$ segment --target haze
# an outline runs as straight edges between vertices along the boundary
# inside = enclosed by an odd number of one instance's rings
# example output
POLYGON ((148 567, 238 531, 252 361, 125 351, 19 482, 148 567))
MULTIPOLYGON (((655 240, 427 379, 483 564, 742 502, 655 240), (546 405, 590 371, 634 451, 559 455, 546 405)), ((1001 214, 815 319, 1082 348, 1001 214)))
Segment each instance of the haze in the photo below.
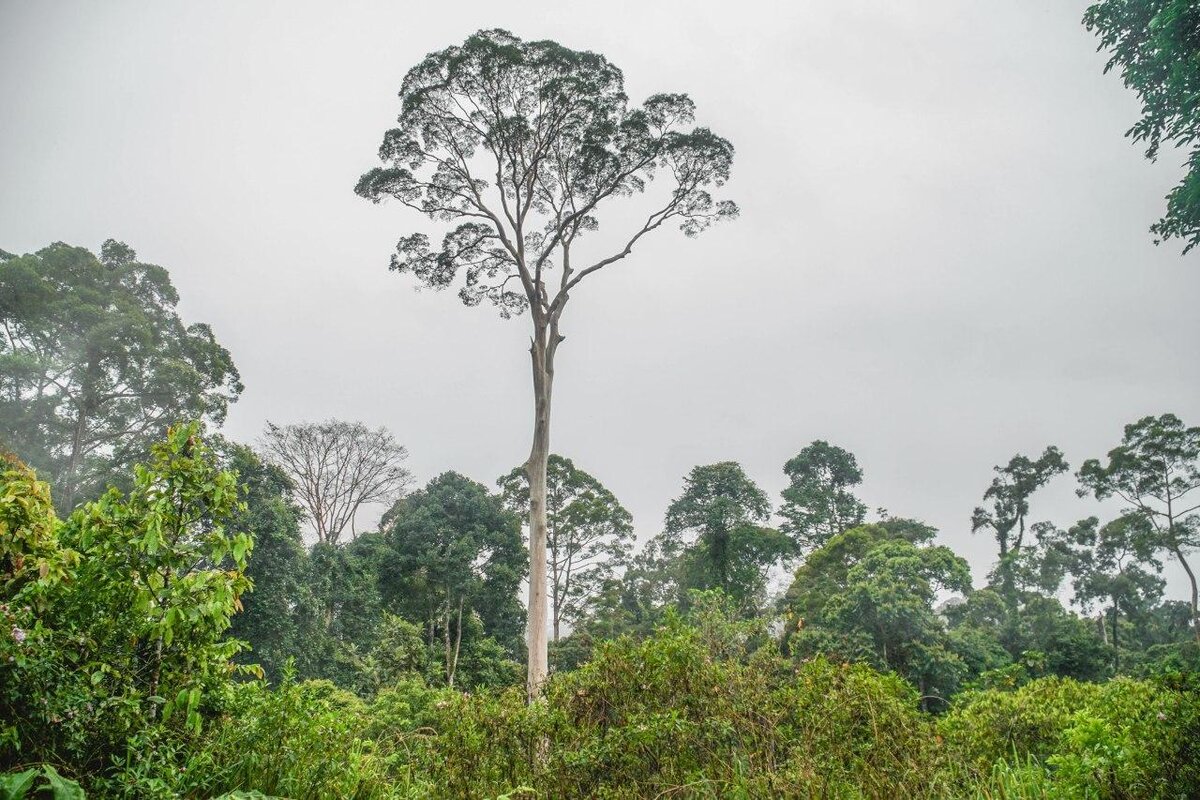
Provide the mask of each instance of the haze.
MULTIPOLYGON (((1147 231, 1180 173, 1181 154, 1168 152, 1153 166, 1123 136, 1138 107, 1079 22, 1085 3, 1028 1, 1005 4, 844 2, 514 4, 300 3, 2 3, 0 16, 0 248, 27 253, 58 239, 94 249, 113 236, 171 271, 187 321, 208 321, 236 359, 247 388, 225 427, 232 438, 252 442, 265 423, 341 417, 389 427, 409 447, 419 480, 452 468, 488 484, 527 456, 529 441, 528 319, 502 321, 490 308, 465 309, 452 293, 415 292, 413 280, 385 269, 396 238, 427 223, 398 204, 371 206, 351 192, 397 113, 400 79, 420 58, 487 26, 601 52, 624 70, 631 100, 659 91, 687 91, 698 104, 699 120, 733 141, 738 150, 728 194, 741 204, 742 218, 691 240, 667 230, 573 295, 557 374, 553 447, 602 479, 632 512, 641 539, 658 532, 664 510, 692 465, 735 459, 777 498, 785 460, 819 437, 854 451, 867 474, 860 495, 872 506, 925 519, 983 575, 994 556, 990 538, 970 535, 969 517, 999 462, 1057 443, 1074 466, 1116 445, 1125 422, 1171 411, 1193 426, 1200 417, 1200 367, 1195 356, 1200 255, 1180 257, 1178 244, 1156 247, 1147 231)), ((1074 478, 1060 477, 1035 498, 1032 517, 1064 524, 1105 509, 1074 497, 1074 478)), ((1169 596, 1181 597, 1183 584, 1173 566, 1169 596)))

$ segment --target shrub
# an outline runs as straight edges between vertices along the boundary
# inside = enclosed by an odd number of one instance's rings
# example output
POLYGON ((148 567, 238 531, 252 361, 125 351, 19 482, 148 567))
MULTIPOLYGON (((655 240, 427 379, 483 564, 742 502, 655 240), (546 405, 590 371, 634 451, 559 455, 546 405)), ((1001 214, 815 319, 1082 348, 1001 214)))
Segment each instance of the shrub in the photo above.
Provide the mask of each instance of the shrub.
POLYGON ((365 732, 368 722, 367 706, 357 697, 325 681, 296 682, 289 671, 274 691, 258 681, 236 687, 226 710, 203 746, 188 757, 176 790, 189 797, 211 797, 226 791, 251 790, 295 800, 370 800, 405 797, 409 787, 394 784, 387 772, 387 764, 365 732))
POLYGON ((1179 691, 1159 683, 1118 678, 1098 688, 1090 702, 1074 714, 1060 740, 1057 752, 1046 759, 1053 769, 1061 797, 1134 798, 1169 798, 1200 797, 1200 695, 1193 691, 1179 691))
POLYGON ((985 786, 994 781, 998 764, 1017 763, 1026 784, 1044 788, 1046 797, 1111 800, 1169 799, 1200 796, 1200 695, 1185 681, 1175 686, 1166 681, 1141 681, 1123 678, 1099 685, 1058 678, 1039 678, 1013 691, 985 690, 965 696, 939 723, 954 765, 962 770, 957 779, 960 787, 985 786))
POLYGON ((735 623, 723 626, 709 619, 697 628, 676 617, 645 642, 622 639, 600 645, 593 660, 577 671, 552 677, 545 701, 526 706, 521 691, 477 695, 443 692, 413 719, 414 734, 402 740, 405 754, 436 797, 493 796, 527 786, 541 797, 565 798, 716 797, 926 797, 935 795, 938 748, 931 719, 918 710, 915 692, 897 677, 880 675, 867 667, 834 664, 820 658, 794 667, 769 646, 748 652, 749 637, 735 623))
POLYGON ((939 728, 952 755, 980 781, 990 773, 993 765, 1014 755, 1042 760, 1054 752, 1074 713, 1084 706, 1099 687, 1072 679, 1051 676, 1033 680, 1012 691, 993 689, 969 692, 961 696, 939 723, 939 728))

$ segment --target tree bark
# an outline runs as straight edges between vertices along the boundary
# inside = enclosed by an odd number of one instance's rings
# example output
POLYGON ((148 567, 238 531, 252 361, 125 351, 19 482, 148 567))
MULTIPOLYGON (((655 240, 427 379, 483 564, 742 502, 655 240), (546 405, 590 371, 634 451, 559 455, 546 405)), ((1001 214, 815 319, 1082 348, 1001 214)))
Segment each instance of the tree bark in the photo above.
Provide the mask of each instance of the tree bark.
POLYGON ((1191 593, 1191 610, 1193 633, 1195 639, 1200 643, 1200 589, 1198 589, 1197 579, 1177 541, 1172 536, 1173 552, 1183 567, 1190 581, 1191 593))
POLYGON ((84 410, 80 408, 74 428, 72 442, 72 449, 67 470, 63 506, 64 511, 69 511, 73 508, 77 487, 77 476, 82 456, 83 440, 87 423, 87 416, 84 410))
POLYGON ((530 489, 530 544, 529 602, 526 637, 528 656, 527 697, 531 702, 540 696, 548 673, 547 613, 548 600, 547 589, 547 476, 550 441, 550 419, 554 366, 554 355, 561 338, 558 333, 557 316, 547 321, 535 319, 535 333, 530 348, 533 378, 535 415, 531 451, 525 467, 530 489))

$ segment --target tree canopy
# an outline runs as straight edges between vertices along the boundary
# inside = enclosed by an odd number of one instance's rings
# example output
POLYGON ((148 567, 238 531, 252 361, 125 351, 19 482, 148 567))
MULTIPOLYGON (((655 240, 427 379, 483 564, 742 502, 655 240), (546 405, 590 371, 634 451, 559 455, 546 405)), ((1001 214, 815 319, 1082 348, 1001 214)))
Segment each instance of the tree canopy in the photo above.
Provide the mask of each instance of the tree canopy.
POLYGON ((280 426, 268 422, 260 443, 265 458, 283 470, 293 482, 295 493, 313 525, 319 543, 336 544, 348 526, 352 538, 357 534, 356 519, 363 506, 374 503, 394 503, 411 482, 411 474, 404 465, 409 453, 386 428, 369 429, 364 423, 332 419, 319 423, 299 423, 280 426))
POLYGON ((791 482, 783 491, 783 504, 779 512, 785 520, 782 529, 794 538, 799 548, 809 550, 822 546, 834 536, 863 522, 867 507, 852 493, 852 487, 862 484, 863 474, 853 453, 819 439, 807 446, 785 464, 784 471, 791 482))
POLYGON ((681 542, 675 548, 681 555, 681 589, 721 589, 744 611, 753 611, 761 601, 768 569, 792 550, 786 537, 765 525, 770 515, 770 503, 766 495, 735 461, 695 467, 686 477, 683 493, 669 505, 664 525, 664 534, 681 542))
POLYGON ((98 496, 108 482, 126 473, 170 423, 199 418, 219 424, 243 388, 230 354, 217 341, 208 324, 185 324, 175 309, 180 299, 165 268, 139 261, 133 249, 112 239, 105 242, 98 257, 84 248, 55 243, 33 254, 0 260, 0 439, 58 487, 58 509, 69 510, 80 500, 98 496))
MULTIPOLYGON (((586 612, 587 605, 627 562, 633 543, 632 516, 599 480, 576 466, 572 460, 553 454, 548 459, 547 487, 548 553, 551 595, 551 619, 554 642, 559 640, 563 623, 576 624, 586 612)), ((523 468, 517 468, 498 481, 506 505, 520 516, 527 517, 529 512, 529 490, 527 477, 523 468)))
POLYGON ((1070 468, 1058 447, 1050 446, 1036 459, 1017 454, 1005 465, 993 467, 997 474, 983 496, 984 501, 991 501, 991 508, 977 507, 972 516, 972 531, 991 530, 996 540, 999 552, 999 559, 996 569, 1003 596, 1015 607, 1018 599, 1015 584, 1015 561, 1020 555, 1025 539, 1031 496, 1055 476, 1066 471, 1070 468))
POLYGON ((1164 144, 1186 150, 1185 174, 1181 182, 1168 193, 1166 214, 1149 229, 1160 240, 1178 238, 1184 241, 1183 254, 1200 244, 1200 101, 1196 100, 1200 81, 1200 9, 1193 0, 1104 0, 1089 7, 1084 18, 1085 26, 1100 37, 1100 49, 1111 53, 1104 72, 1119 68, 1125 86, 1134 91, 1142 104, 1141 117, 1125 134, 1134 141, 1146 144, 1146 158, 1156 161, 1164 144))
POLYGON ((423 488, 398 503, 384 519, 386 550, 381 568, 381 591, 388 608, 421 625, 431 639, 441 640, 446 682, 453 685, 462 646, 464 631, 474 615, 486 631, 516 655, 522 614, 516 593, 527 564, 517 517, 504 509, 500 500, 482 485, 450 471, 433 479, 423 488))
POLYGON ((627 256, 638 239, 670 222, 691 236, 738 211, 731 201, 716 201, 708 190, 727 181, 734 151, 729 142, 705 128, 691 128, 695 106, 685 94, 655 94, 639 107, 629 108, 622 72, 599 54, 571 50, 552 41, 527 42, 495 28, 473 34, 462 44, 432 54, 408 72, 402 84, 399 125, 386 133, 378 155, 387 164, 362 175, 355 192, 375 202, 390 197, 436 221, 457 223, 434 250, 426 234, 417 233, 401 238, 391 266, 434 288, 447 288, 462 274, 459 296, 468 306, 490 301, 506 316, 532 307, 537 318, 557 316, 572 289, 591 273, 627 256), (581 238, 599 229, 598 207, 607 199, 641 194, 660 174, 668 177, 670 190, 616 250, 583 258, 575 251, 581 238), (545 273, 557 267, 560 277, 557 293, 546 286, 545 273))

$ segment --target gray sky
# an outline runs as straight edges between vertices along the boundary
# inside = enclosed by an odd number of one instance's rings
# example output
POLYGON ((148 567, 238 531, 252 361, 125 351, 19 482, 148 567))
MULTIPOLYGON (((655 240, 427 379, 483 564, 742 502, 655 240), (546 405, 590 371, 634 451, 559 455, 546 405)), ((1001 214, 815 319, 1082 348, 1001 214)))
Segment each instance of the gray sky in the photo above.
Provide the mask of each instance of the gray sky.
MULTIPOLYGON (((411 464, 422 481, 450 467, 488 484, 526 456, 531 419, 526 317, 505 323, 489 308, 465 309, 452 293, 414 292, 412 279, 385 270, 395 239, 426 224, 399 205, 372 206, 351 192, 399 109, 395 93, 406 70, 426 54, 487 26, 601 52, 622 68, 633 100, 658 91, 687 91, 698 104, 700 121, 733 141, 738 151, 728 193, 742 206, 742 218, 691 240, 667 230, 572 294, 557 373, 553 446, 605 481, 632 512, 642 538, 654 533, 692 465, 736 459, 777 498, 785 460, 819 437, 855 451, 868 476, 861 494, 870 506, 926 519, 984 575, 994 546, 969 532, 969 516, 1000 461, 1057 443, 1075 466, 1117 444, 1123 423, 1171 410, 1193 425, 1200 419, 1200 364, 1195 355, 1200 255, 1153 245, 1147 230, 1180 173, 1178 153, 1152 166, 1123 136, 1138 108, 1079 23, 1085 3, 1049 0, 1002 3, 786 2, 421 3, 383 2, 0 2, 0 248, 27 253, 58 239, 92 248, 114 236, 171 270, 187 321, 208 321, 235 358, 247 387, 226 428, 233 437, 253 441, 264 423, 339 417, 386 425, 412 450, 411 464)), ((1074 480, 1064 476, 1035 499, 1033 515, 1065 524, 1102 509, 1073 497, 1074 480)))

